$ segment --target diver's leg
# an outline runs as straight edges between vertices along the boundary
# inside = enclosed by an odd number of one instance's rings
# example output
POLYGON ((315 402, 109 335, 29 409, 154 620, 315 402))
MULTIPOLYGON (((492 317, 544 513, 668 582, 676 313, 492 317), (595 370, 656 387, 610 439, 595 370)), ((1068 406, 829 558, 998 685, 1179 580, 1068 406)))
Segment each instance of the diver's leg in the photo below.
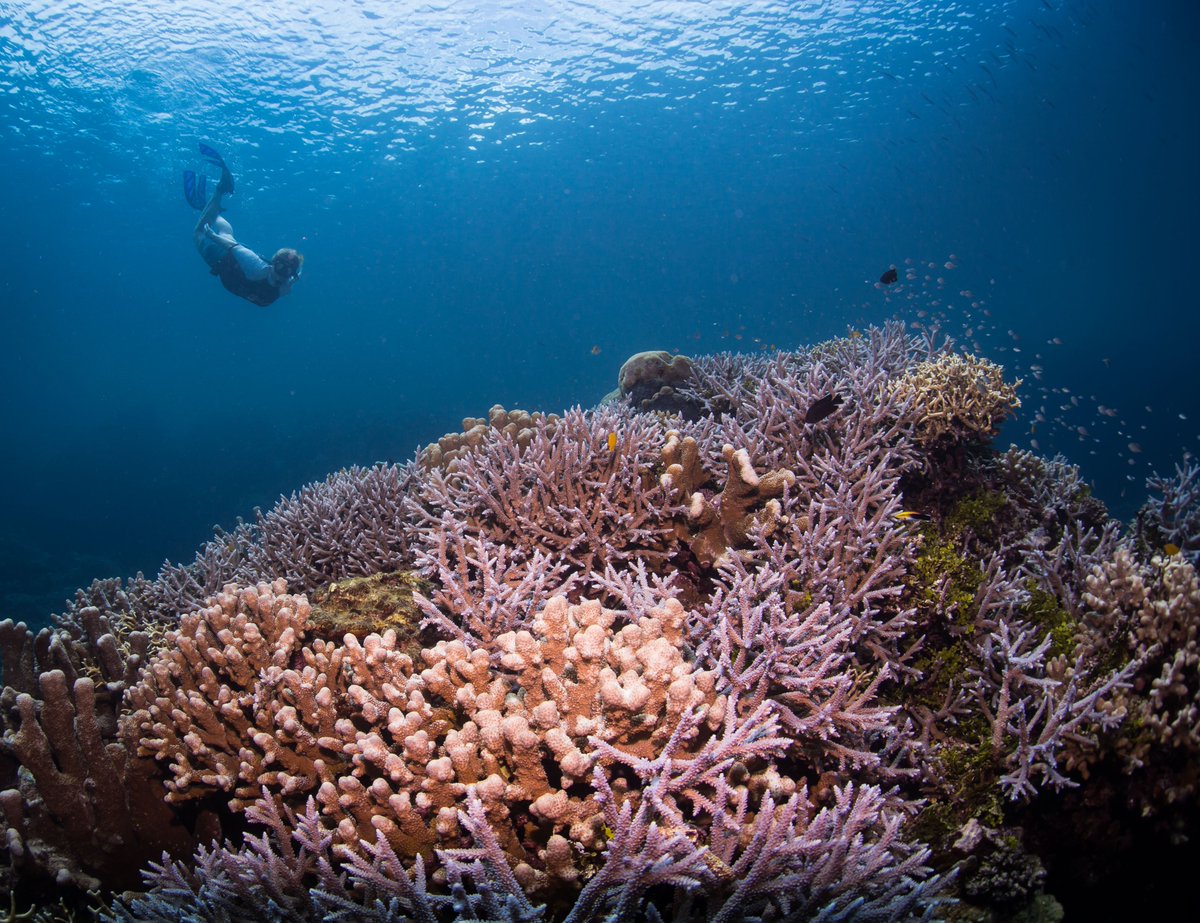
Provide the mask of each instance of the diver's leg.
POLYGON ((194 229, 193 236, 194 246, 211 270, 217 267, 229 249, 237 244, 230 223, 220 215, 220 201, 223 195, 219 188, 208 203, 194 229))
POLYGON ((234 181, 231 172, 226 165, 222 161, 221 166, 221 177, 216 188, 216 194, 220 195, 234 192, 234 181))
POLYGON ((205 226, 213 225, 215 221, 219 219, 221 208, 221 201, 224 191, 219 184, 214 193, 202 212, 195 227, 195 234, 201 234, 205 226))

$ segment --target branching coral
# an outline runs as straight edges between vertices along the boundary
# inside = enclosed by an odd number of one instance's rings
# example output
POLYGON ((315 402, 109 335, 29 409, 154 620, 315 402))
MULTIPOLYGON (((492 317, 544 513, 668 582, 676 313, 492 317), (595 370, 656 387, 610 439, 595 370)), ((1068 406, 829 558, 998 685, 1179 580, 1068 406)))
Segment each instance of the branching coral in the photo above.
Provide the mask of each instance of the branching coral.
POLYGON ((418 549, 414 562, 430 576, 433 586, 429 597, 419 593, 415 597, 429 625, 448 636, 462 641, 469 646, 487 645, 504 632, 526 627, 534 612, 553 596, 567 594, 579 580, 563 563, 535 550, 531 556, 482 536, 468 534, 466 525, 447 512, 441 519, 441 528, 429 534, 436 547, 418 549))
POLYGON ((814 772, 877 764, 878 738, 889 736, 892 710, 871 704, 877 685, 886 675, 886 667, 878 671, 874 681, 864 681, 850 668, 859 626, 844 603, 836 607, 789 590, 790 573, 768 567, 749 573, 737 562, 725 568, 729 589, 718 588, 705 611, 697 617, 698 659, 714 664, 723 690, 729 690, 745 703, 773 702, 792 744, 793 757, 804 759, 814 772))
POLYGON ((1060 754, 1065 748, 1095 747, 1099 733, 1116 727, 1124 717, 1124 710, 1112 702, 1126 685, 1130 666, 1096 678, 1090 675, 1082 655, 1070 666, 1064 656, 1051 660, 1046 656, 1053 639, 1048 635, 1038 640, 1037 632, 1003 623, 985 638, 979 653, 982 667, 972 669, 977 681, 971 686, 982 714, 990 725, 990 744, 994 755, 1003 759, 1007 770, 998 781, 1011 798, 1029 798, 1037 793, 1036 778, 1053 788, 1077 785, 1059 766, 1060 754))
POLYGON ((1146 481, 1152 496, 1139 512, 1135 526, 1140 540, 1153 551, 1161 551, 1165 544, 1173 544, 1195 564, 1200 564, 1200 465, 1192 464, 1177 465, 1174 477, 1163 477, 1156 473, 1146 481))
POLYGON ((259 514, 255 529, 255 539, 248 549, 248 567, 234 578, 244 582, 284 577, 295 590, 311 590, 335 580, 403 569, 409 557, 402 510, 416 467, 379 464, 366 468, 355 466, 339 471, 283 499, 265 514, 259 514))
POLYGON ((940 441, 985 441, 994 435, 1002 421, 1021 404, 1015 393, 1021 379, 1010 385, 1004 381, 1002 368, 988 360, 969 354, 948 353, 921 363, 892 382, 889 389, 910 399, 910 415, 915 427, 914 438, 922 444, 931 445, 940 441))
POLYGON ((520 410, 509 411, 497 404, 490 409, 487 418, 466 418, 462 421, 462 433, 449 433, 420 451, 418 455, 418 463, 427 470, 435 467, 448 468, 458 458, 472 449, 482 445, 490 429, 500 430, 522 450, 533 441, 539 426, 544 426, 552 433, 558 419, 554 414, 531 413, 520 410))
POLYGON ((584 578, 594 571, 602 572, 607 563, 622 564, 638 560, 660 567, 670 554, 673 534, 672 511, 668 495, 647 473, 655 461, 663 427, 655 418, 637 415, 610 406, 596 412, 568 411, 552 431, 543 423, 525 449, 503 431, 491 430, 482 444, 456 460, 452 471, 434 470, 422 481, 409 506, 415 547, 432 554, 446 543, 442 515, 449 511, 461 525, 463 535, 506 546, 517 554, 510 559, 528 561, 537 551, 559 561, 584 578), (610 449, 610 433, 616 442, 610 449))
POLYGON ((1193 565, 1181 556, 1157 556, 1147 565, 1138 564, 1128 548, 1119 549, 1110 561, 1094 568, 1087 580, 1086 602, 1092 611, 1084 641, 1094 657, 1130 659, 1132 689, 1120 696, 1118 706, 1130 713, 1130 719, 1110 743, 1133 778, 1131 787, 1146 812, 1160 812, 1175 804, 1194 802, 1200 793, 1200 581, 1193 565), (1163 766, 1182 765, 1183 771, 1163 772, 1163 766))
POLYGON ((115 627, 125 626, 127 631, 148 631, 158 637, 185 613, 200 609, 228 583, 270 582, 282 575, 296 589, 312 590, 336 580, 404 569, 409 558, 402 508, 417 467, 379 464, 366 468, 356 466, 340 470, 283 498, 268 512, 257 511, 255 523, 241 523, 229 533, 219 527, 187 566, 165 562, 153 581, 139 575, 123 584, 118 580, 99 580, 76 594, 76 601, 55 622, 76 636, 81 635, 77 611, 90 605, 99 609, 115 627))
POLYGON ((165 565, 155 580, 95 581, 45 632, 0 622, 5 686, 0 698, 3 845, 19 888, 59 881, 65 893, 131 886, 131 848, 182 855, 225 831, 235 839, 155 866, 145 895, 115 902, 111 920, 240 919, 650 921, 931 918, 944 885, 926 866, 957 861, 951 845, 984 825, 997 831, 959 897, 1014 906, 1040 889, 1036 830, 1022 843, 1013 823, 1039 825, 1044 809, 1128 784, 1132 803, 1147 815, 1197 803, 1200 587, 1186 555, 1148 556, 1169 538, 1186 551, 1191 473, 1151 486, 1163 495, 1132 544, 1067 463, 986 445, 1017 399, 997 366, 895 323, 795 352, 696 358, 677 388, 678 407, 637 414, 624 400, 554 418, 496 409, 411 465, 345 469, 206 543, 190 565, 165 565), (910 818, 938 851, 919 845, 910 818))

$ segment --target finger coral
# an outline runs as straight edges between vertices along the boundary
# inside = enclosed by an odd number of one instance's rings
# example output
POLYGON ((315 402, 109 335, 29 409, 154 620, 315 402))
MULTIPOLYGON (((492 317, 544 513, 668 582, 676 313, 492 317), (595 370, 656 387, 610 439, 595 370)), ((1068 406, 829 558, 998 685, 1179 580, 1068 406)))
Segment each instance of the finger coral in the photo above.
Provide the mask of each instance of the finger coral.
POLYGON ((731 547, 746 546, 752 528, 772 530, 781 518, 780 495, 796 481, 792 472, 785 469, 760 475, 755 471, 746 449, 735 450, 729 443, 721 449, 728 472, 722 490, 707 495, 699 489, 709 478, 701 469, 695 440, 670 430, 662 452, 662 460, 667 469, 660 481, 667 490, 679 490, 686 498, 685 526, 681 532, 696 558, 705 566, 711 566, 724 558, 731 547))
POLYGON ((1108 652, 1118 650, 1131 659, 1130 688, 1117 699, 1120 708, 1129 712, 1132 719, 1108 743, 1119 755, 1130 775, 1131 791, 1146 812, 1163 812, 1179 804, 1194 802, 1200 792, 1200 580, 1192 563, 1178 555, 1154 557, 1147 565, 1137 562, 1128 548, 1120 548, 1111 559, 1095 567, 1087 577, 1084 598, 1092 613, 1088 642, 1093 649, 1108 652), (1179 765, 1183 770, 1163 773, 1163 765, 1179 765))
POLYGON ((230 586, 206 609, 186 616, 128 697, 132 707, 123 730, 141 752, 169 765, 168 799, 176 802, 224 791, 235 811, 247 809, 263 789, 290 799, 314 794, 323 816, 335 823, 340 841, 352 848, 375 831, 384 833, 393 849, 409 857, 462 838, 455 813, 468 787, 474 786, 510 855, 526 857, 528 887, 545 870, 547 843, 556 836, 593 851, 602 843, 600 812, 586 789, 600 742, 629 757, 650 758, 670 739, 685 715, 701 707, 709 732, 721 724, 725 705, 712 675, 682 658, 686 613, 674 598, 614 630, 615 614, 592 600, 573 606, 561 597, 551 599, 526 630, 501 634, 492 643, 497 662, 457 641, 442 642, 421 654, 424 670, 396 648, 396 633, 346 638, 342 646, 309 639, 309 604, 277 583, 242 589, 230 586))

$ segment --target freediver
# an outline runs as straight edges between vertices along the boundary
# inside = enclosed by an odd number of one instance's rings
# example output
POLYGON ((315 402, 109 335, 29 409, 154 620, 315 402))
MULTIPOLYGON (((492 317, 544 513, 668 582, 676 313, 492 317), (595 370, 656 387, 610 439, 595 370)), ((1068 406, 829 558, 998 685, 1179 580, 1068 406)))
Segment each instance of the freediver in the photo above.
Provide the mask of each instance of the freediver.
POLYGON ((207 144, 199 143, 200 153, 206 161, 220 168, 221 175, 211 199, 205 200, 206 175, 189 170, 184 171, 184 191, 188 204, 202 212, 193 233, 194 244, 213 275, 217 276, 228 291, 259 306, 267 306, 289 292, 300 276, 304 257, 293 248, 280 248, 268 262, 235 239, 229 222, 222 215, 221 197, 234 191, 233 176, 219 153, 207 144))

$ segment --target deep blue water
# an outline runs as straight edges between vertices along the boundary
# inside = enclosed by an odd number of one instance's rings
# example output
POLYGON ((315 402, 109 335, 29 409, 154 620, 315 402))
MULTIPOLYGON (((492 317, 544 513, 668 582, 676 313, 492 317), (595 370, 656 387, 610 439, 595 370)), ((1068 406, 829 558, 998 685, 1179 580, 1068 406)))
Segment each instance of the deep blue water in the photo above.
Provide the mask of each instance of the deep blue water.
POLYGON ((187 561, 211 531, 342 465, 402 458, 494 403, 552 411, 601 399, 628 354, 656 347, 695 353, 804 345, 867 323, 951 307, 950 333, 971 327, 985 354, 1024 375, 1025 412, 1001 436, 1028 445, 1031 414, 1048 406, 1034 439, 1077 462, 1118 516, 1133 514, 1150 470, 1167 471, 1200 445, 1197 382, 1197 5, 1187 1, 1064 0, 819 2, 390 3, 385 0, 275 4, 43 2, 0 3, 0 516, 0 615, 41 621, 91 577, 154 573, 164 558, 187 561), (198 165, 198 139, 222 149, 239 181, 227 213, 240 240, 263 254, 294 245, 306 255, 304 277, 290 296, 262 310, 226 294, 195 253, 179 174, 198 165), (871 284, 887 266, 910 259, 940 267, 945 289, 882 293, 871 284))

